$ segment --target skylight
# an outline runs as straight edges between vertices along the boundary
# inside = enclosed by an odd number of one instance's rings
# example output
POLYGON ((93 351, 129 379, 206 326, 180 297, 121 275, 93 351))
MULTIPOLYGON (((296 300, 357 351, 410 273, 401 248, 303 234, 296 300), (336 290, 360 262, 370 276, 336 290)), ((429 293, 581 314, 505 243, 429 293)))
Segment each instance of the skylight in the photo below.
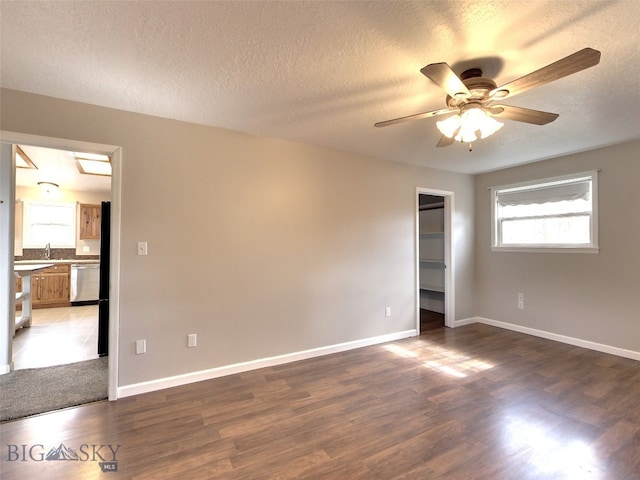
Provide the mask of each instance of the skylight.
POLYGON ((86 174, 107 176, 111 176, 112 172, 109 156, 105 155, 80 152, 74 152, 73 155, 75 159, 77 168, 81 174, 86 174))
POLYGON ((32 161, 20 147, 16 146, 16 167, 18 168, 33 169, 37 169, 36 165, 32 161))

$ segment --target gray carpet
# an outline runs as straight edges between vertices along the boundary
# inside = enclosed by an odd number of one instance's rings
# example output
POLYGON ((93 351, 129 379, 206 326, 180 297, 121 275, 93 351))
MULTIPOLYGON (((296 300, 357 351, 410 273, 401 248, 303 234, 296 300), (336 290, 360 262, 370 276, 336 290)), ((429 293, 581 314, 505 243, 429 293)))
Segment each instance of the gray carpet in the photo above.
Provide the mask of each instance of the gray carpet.
POLYGON ((6 421, 96 401, 108 398, 108 361, 106 356, 98 359, 63 365, 41 368, 16 370, 4 375, 0 375, 0 421, 6 421))

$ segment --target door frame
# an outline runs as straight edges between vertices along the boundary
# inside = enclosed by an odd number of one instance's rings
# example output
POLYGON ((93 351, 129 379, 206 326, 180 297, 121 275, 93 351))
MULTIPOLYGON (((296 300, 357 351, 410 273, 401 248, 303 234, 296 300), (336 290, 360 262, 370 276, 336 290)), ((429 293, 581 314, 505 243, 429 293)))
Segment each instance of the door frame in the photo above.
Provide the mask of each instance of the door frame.
POLYGON ((423 187, 416 187, 415 200, 415 262, 416 322, 416 330, 420 335, 420 284, 419 280, 420 272, 420 264, 419 251, 420 247, 419 212, 419 195, 423 194, 443 197, 444 203, 444 258, 445 262, 444 279, 444 295, 445 327, 455 328, 455 270, 454 265, 455 259, 453 235, 454 199, 454 192, 423 187))
MULTIPOLYGON (((121 221, 122 159, 122 148, 118 146, 20 133, 5 131, 0 131, 1 143, 10 144, 20 144, 71 151, 82 151, 110 155, 112 164, 111 195, 112 210, 111 215, 110 250, 110 296, 109 333, 108 380, 108 400, 117 400, 119 340, 120 257, 121 221)), ((11 225, 15 222, 15 208, 8 218, 11 225)), ((11 270, 13 270, 13 255, 9 255, 9 262, 11 270)), ((15 193, 15 169, 12 177, 13 189, 15 193)), ((13 342, 11 337, 8 342, 13 342)))

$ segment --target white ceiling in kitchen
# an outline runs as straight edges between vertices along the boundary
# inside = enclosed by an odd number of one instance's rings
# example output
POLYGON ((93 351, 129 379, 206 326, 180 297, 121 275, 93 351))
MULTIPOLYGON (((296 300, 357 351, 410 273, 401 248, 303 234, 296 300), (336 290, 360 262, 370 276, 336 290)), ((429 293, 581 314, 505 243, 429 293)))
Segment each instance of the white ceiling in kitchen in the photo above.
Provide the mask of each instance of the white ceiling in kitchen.
POLYGON ((62 150, 25 145, 19 145, 36 167, 36 169, 16 168, 16 186, 33 188, 37 186, 38 182, 49 182, 57 184, 61 190, 104 192, 111 192, 111 176, 81 174, 78 169, 72 152, 62 150))

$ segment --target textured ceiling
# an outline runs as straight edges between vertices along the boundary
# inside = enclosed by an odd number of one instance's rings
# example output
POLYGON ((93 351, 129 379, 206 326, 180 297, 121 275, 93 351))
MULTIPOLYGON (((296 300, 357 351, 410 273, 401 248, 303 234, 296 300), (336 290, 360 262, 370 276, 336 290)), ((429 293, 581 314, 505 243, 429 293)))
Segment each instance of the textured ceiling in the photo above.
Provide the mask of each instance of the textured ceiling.
POLYGON ((640 3, 635 0, 601 1, 380 1, 244 2, 132 1, 35 2, 3 0, 0 4, 1 52, 0 79, 3 87, 109 107, 341 149, 383 159, 467 173, 476 173, 640 138, 640 3), (474 144, 473 153, 459 143, 446 148, 435 148, 440 136, 432 118, 377 129, 374 122, 444 107, 445 93, 420 73, 420 68, 434 62, 448 62, 458 73, 466 67, 477 66, 501 85, 588 46, 602 51, 601 64, 509 99, 503 103, 561 114, 556 121, 543 127, 505 120, 504 128, 494 136, 474 144))

